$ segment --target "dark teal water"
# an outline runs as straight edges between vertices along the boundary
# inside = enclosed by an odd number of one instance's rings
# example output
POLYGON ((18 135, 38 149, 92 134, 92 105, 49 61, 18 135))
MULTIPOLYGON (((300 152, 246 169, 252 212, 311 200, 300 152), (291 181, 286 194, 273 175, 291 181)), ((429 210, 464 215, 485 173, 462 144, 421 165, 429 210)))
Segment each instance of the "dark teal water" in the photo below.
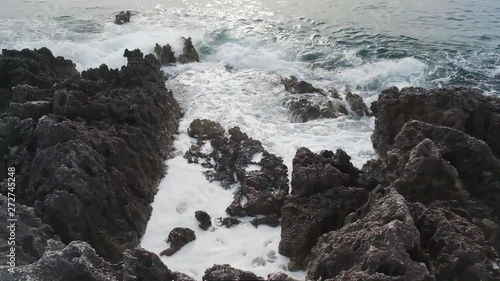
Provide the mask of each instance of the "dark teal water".
POLYGON ((477 87, 492 93, 500 91, 500 0, 423 0, 419 1, 367 0, 308 1, 298 0, 272 1, 268 0, 182 1, 171 0, 159 1, 140 1, 52 0, 34 1, 2 0, 3 7, 0 13, 0 47, 5 48, 37 47, 43 45, 54 46, 55 52, 78 59, 78 55, 71 52, 69 45, 74 44, 77 50, 84 48, 78 44, 104 44, 90 59, 84 54, 79 63, 83 66, 96 66, 98 56, 104 61, 113 64, 113 55, 103 53, 134 45, 122 38, 128 32, 138 40, 154 41, 151 34, 168 30, 168 38, 175 37, 173 30, 177 28, 177 37, 188 35, 195 36, 204 56, 208 56, 216 52, 218 47, 229 42, 244 45, 250 40, 261 40, 262 45, 283 50, 287 61, 297 60, 308 64, 310 68, 318 68, 335 73, 352 70, 352 75, 370 76, 383 71, 374 67, 385 68, 390 72, 365 83, 343 83, 345 87, 371 92, 393 84, 439 87, 453 85, 477 87), (115 12, 127 9, 138 11, 136 26, 120 29, 109 24, 115 12), (407 58, 423 63, 424 69, 416 62, 414 77, 407 77, 411 70, 409 61, 397 71, 386 64, 407 58), (116 42, 111 42, 113 37, 118 38, 116 42))

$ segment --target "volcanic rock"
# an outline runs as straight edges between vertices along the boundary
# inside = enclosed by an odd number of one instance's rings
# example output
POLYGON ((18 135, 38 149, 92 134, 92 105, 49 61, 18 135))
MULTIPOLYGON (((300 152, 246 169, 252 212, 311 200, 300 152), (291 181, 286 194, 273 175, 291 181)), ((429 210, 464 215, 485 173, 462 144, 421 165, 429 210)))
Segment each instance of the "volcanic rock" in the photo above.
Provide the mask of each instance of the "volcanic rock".
POLYGON ((273 214, 259 218, 256 218, 251 221, 251 224, 257 227, 260 225, 267 225, 272 227, 276 227, 280 225, 280 222, 278 217, 276 214, 273 214))
POLYGON ((166 65, 174 63, 176 63, 177 60, 171 47, 169 44, 162 46, 158 44, 156 44, 154 50, 156 56, 162 65, 166 65))
MULTIPOLYGON (((66 244, 76 240, 88 241, 103 258, 113 262, 120 261, 124 251, 137 246, 151 214, 151 203, 157 190, 158 181, 164 174, 164 162, 170 154, 181 111, 171 92, 165 89, 160 63, 151 55, 145 56, 138 50, 124 51, 129 63, 120 70, 110 70, 105 66, 78 73, 73 62, 60 57, 54 57, 48 49, 24 50, 20 51, 4 50, 0 56, 0 93, 2 104, 0 122, 0 168, 16 167, 16 200, 23 205, 33 208, 36 215, 52 228, 54 236, 58 236, 66 244)), ((6 185, 0 183, 0 193, 7 195, 6 185)), ((38 257, 43 247, 36 246, 34 257, 38 257)), ((33 237, 33 241, 45 241, 44 235, 33 237)), ((0 174, 0 181, 5 180, 6 174, 0 174)))
POLYGON ((306 259, 309 255, 312 248, 316 245, 317 239, 327 232, 339 229, 344 226, 344 222, 347 216, 362 206, 367 199, 368 193, 364 190, 359 188, 345 187, 331 187, 323 192, 313 194, 309 196, 291 196, 286 199, 285 204, 281 210, 282 214, 281 223, 282 228, 279 249, 280 254, 290 257, 291 261, 288 267, 289 270, 293 271, 305 269, 307 263, 306 259))
POLYGON ((183 52, 178 58, 178 62, 182 64, 192 63, 195 62, 199 62, 199 56, 196 50, 193 45, 191 37, 186 38, 188 39, 182 37, 184 46, 183 47, 183 52))
POLYGON ((168 238, 166 242, 170 243, 170 247, 166 250, 163 251, 159 254, 162 255, 171 256, 177 252, 183 247, 187 244, 196 239, 196 236, 194 231, 188 228, 184 228, 178 227, 172 230, 169 234, 168 238))
POLYGON ((219 218, 219 219, 221 226, 225 226, 227 228, 232 228, 232 227, 240 224, 241 222, 241 221, 235 218, 231 217, 227 217, 225 218, 219 218))
POLYGON ((120 13, 115 16, 115 18, 114 23, 118 25, 122 25, 125 23, 129 23, 130 21, 131 15, 132 15, 130 11, 121 11, 120 13))
POLYGON ((195 214, 196 219, 199 221, 199 226, 202 230, 206 230, 210 227, 212 226, 211 218, 209 214, 203 211, 196 211, 195 214))
POLYGON ((500 135, 500 98, 484 96, 478 90, 463 88, 451 88, 428 90, 421 88, 406 88, 399 90, 394 87, 381 92, 377 104, 378 110, 376 124, 372 139, 374 147, 380 155, 384 156, 394 143, 394 139, 405 123, 411 120, 416 120, 441 126, 445 126, 462 131, 471 136, 485 141, 491 149, 496 157, 500 158, 500 142, 496 141, 500 135))
POLYGON ((223 137, 225 132, 223 127, 218 123, 211 120, 205 119, 195 119, 190 125, 187 132, 190 137, 195 138, 202 140, 211 140, 217 138, 223 137))
POLYGON ((367 116, 372 116, 372 114, 363 100, 363 99, 360 95, 351 93, 352 92, 348 92, 346 96, 346 100, 350 106, 353 111, 360 117, 367 116))
POLYGON ((419 246, 420 235, 403 197, 393 189, 388 189, 378 193, 372 193, 367 207, 368 211, 358 220, 347 225, 340 229, 328 233, 322 236, 312 250, 308 270, 307 278, 314 280, 353 280, 351 278, 358 280, 410 280, 414 281, 423 280, 434 280, 425 264, 418 260, 413 260, 410 252, 419 252, 419 246))
POLYGON ((202 278, 203 281, 235 281, 258 280, 264 280, 264 278, 258 276, 253 273, 248 271, 243 271, 238 269, 232 268, 230 265, 226 264, 224 265, 215 265, 205 271, 205 273, 202 278))

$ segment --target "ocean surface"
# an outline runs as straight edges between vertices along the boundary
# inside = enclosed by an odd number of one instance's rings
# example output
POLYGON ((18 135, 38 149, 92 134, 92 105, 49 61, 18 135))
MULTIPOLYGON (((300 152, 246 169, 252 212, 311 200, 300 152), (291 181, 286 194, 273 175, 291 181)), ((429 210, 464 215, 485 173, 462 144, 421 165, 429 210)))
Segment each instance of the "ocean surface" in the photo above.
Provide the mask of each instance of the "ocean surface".
MULTIPOLYGON (((201 58, 201 63, 164 67, 169 79, 166 83, 184 108, 185 113, 175 145, 176 157, 166 162, 169 168, 153 204, 153 214, 141 243, 144 248, 157 253, 167 248, 165 240, 173 227, 188 227, 196 231, 197 239, 171 257, 161 257, 170 269, 180 271, 200 280, 205 269, 215 264, 227 264, 265 276, 271 272, 286 271, 287 258, 277 254, 281 228, 256 227, 246 223, 231 229, 217 228, 207 232, 200 230, 194 217, 195 210, 206 210, 213 218, 226 216, 224 210, 231 203, 233 190, 224 190, 216 183, 207 183, 200 166, 187 163, 183 156, 193 142, 185 131, 194 118, 208 118, 220 122, 226 129, 237 125, 250 136, 261 141, 269 151, 282 157, 291 171, 291 163, 297 147, 305 146, 315 151, 342 148, 351 155, 353 163, 359 167, 369 159, 376 157, 370 141, 375 119, 345 117, 297 123, 283 104, 286 94, 279 82, 281 76, 295 75, 320 87, 337 89, 343 95, 347 90, 360 94, 368 103, 376 99, 381 90, 390 87, 420 86, 425 87, 466 86, 481 89, 487 94, 496 95, 500 93, 500 0, 405 0, 331 0, 327 1, 281 0, 160 1, 106 0, 0 0, 0 47, 14 49, 49 47, 53 53, 74 60, 79 71, 105 63, 112 67, 120 67, 126 63, 123 53, 125 49, 139 48, 145 53, 152 53, 155 43, 172 45, 177 54, 181 53, 182 37, 192 37, 201 58), (131 23, 121 26, 113 24, 114 15, 121 10, 135 11, 131 23)), ((306 272, 287 273, 303 280, 306 272)))

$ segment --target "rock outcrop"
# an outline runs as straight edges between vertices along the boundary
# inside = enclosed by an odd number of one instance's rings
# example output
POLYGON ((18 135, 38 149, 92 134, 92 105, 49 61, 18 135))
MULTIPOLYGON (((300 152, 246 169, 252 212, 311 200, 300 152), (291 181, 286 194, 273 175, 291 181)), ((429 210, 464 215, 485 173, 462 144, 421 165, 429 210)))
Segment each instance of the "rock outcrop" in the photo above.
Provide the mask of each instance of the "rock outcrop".
POLYGON ((120 13, 115 16, 115 18, 114 23, 118 25, 122 25, 126 23, 129 23, 132 15, 133 14, 129 11, 121 11, 120 13))
POLYGON ((175 54, 172 50, 171 46, 169 44, 162 46, 158 44, 156 44, 154 48, 154 51, 158 60, 159 60, 162 65, 166 65, 176 63, 177 61, 175 54))
POLYGON ((38 281, 54 280, 91 281, 137 281, 141 280, 156 281, 172 280, 177 281, 186 281, 194 279, 179 279, 180 274, 169 270, 157 256, 140 248, 129 249, 124 252, 122 260, 118 263, 112 264, 100 257, 90 245, 84 242, 79 241, 75 241, 66 246, 60 242, 52 240, 48 240, 46 251, 40 259, 33 263, 28 265, 18 266, 14 273, 9 273, 5 267, 0 267, 0 280, 8 280, 1 278, 8 276, 10 281, 23 281, 27 280, 38 281))
MULTIPOLYGON (((72 62, 61 57, 54 57, 47 48, 36 50, 4 50, 0 58, 0 93, 3 111, 0 120, 0 168, 5 172, 7 167, 16 167, 16 198, 19 203, 33 208, 35 215, 52 228, 53 234, 66 244, 76 240, 86 241, 104 258, 113 262, 120 261, 124 250, 136 247, 149 219, 153 199, 160 179, 164 173, 164 161, 170 154, 181 111, 171 92, 165 89, 160 63, 151 55, 144 57, 140 50, 124 51, 129 63, 120 70, 109 70, 106 65, 82 72, 81 78, 72 62)), ((7 195, 6 174, 1 173, 0 192, 7 195)), ((37 249, 36 258, 41 253, 37 249)))
POLYGON ((229 138, 225 136, 225 132, 220 124, 210 120, 201 120, 197 119, 192 122, 188 132, 190 136, 198 139, 198 143, 192 146, 185 156, 190 163, 198 163, 209 169, 206 174, 208 180, 220 182, 223 187, 228 188, 235 184, 239 183, 241 187, 235 194, 234 202, 228 207, 227 212, 230 216, 263 215, 276 214, 278 217, 285 197, 288 193, 288 183, 287 168, 283 163, 282 159, 267 152, 259 141, 250 138, 237 127, 229 129, 229 138), (242 203, 243 199, 247 202, 242 203))
POLYGON ((372 115, 362 98, 356 94, 348 93, 344 102, 336 90, 326 90, 314 87, 312 84, 305 81, 298 80, 294 75, 289 78, 281 78, 281 84, 284 85, 286 91, 290 93, 286 98, 283 104, 290 109, 294 121, 305 122, 316 119, 333 118, 349 115, 346 105, 350 105, 354 113, 359 117, 372 115))
POLYGON ((372 137, 373 144, 377 151, 383 156, 389 151, 393 144, 395 138, 405 123, 411 120, 417 120, 428 123, 448 127, 462 131, 471 136, 486 142, 496 157, 500 158, 500 144, 497 140, 500 133, 500 98, 484 96, 479 91, 465 88, 452 88, 429 90, 418 88, 406 88, 399 90, 394 87, 381 92, 377 104, 378 111, 375 130, 372 137))
POLYGON ((178 58, 178 62, 182 64, 192 63, 195 62, 200 62, 199 55, 193 45, 191 37, 187 37, 189 38, 182 38, 183 40, 183 52, 178 58))
POLYGON ((188 228, 176 227, 178 228, 175 228, 170 232, 166 241, 168 243, 170 243, 170 247, 167 249, 161 252, 160 255, 162 255, 171 256, 177 252, 183 247, 192 241, 196 240, 196 236, 194 231, 188 228))
POLYGON ((199 227, 203 230, 208 230, 212 225, 212 223, 211 218, 209 214, 203 211, 196 211, 195 213, 195 217, 198 221, 199 223, 199 227))

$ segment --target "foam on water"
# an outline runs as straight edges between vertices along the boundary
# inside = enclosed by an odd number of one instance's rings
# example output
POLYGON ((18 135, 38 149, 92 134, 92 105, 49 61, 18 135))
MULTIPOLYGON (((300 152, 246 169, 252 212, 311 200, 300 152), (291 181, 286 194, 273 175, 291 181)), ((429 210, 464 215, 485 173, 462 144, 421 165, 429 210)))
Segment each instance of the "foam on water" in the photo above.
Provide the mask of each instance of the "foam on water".
MULTIPOLYGON (((233 200, 233 192, 238 186, 226 191, 216 182, 209 183, 204 176, 202 166, 187 163, 183 156, 194 142, 187 134, 188 125, 196 118, 208 118, 220 123, 227 129, 237 125, 252 138, 260 140, 268 151, 282 157, 291 172, 292 160, 297 149, 304 146, 314 151, 344 149, 358 168, 368 160, 376 157, 370 141, 375 118, 353 118, 348 116, 335 119, 316 120, 305 123, 295 123, 289 111, 283 104, 287 95, 279 81, 282 76, 294 75, 318 87, 338 89, 342 95, 349 90, 362 95, 367 102, 374 100, 382 89, 392 86, 424 86, 429 70, 428 62, 416 57, 366 60, 354 50, 339 49, 328 37, 318 37, 314 30, 304 30, 299 25, 285 28, 281 26, 285 21, 254 1, 222 0, 223 10, 218 6, 192 7, 186 11, 157 7, 134 16, 132 23, 122 26, 111 24, 111 17, 93 19, 98 23, 96 32, 80 33, 81 27, 72 28, 64 21, 52 22, 44 28, 34 25, 27 28, 35 31, 28 36, 18 32, 0 31, 1 47, 14 48, 36 48, 47 46, 56 54, 72 59, 79 71, 105 63, 112 67, 119 67, 126 63, 123 53, 124 49, 140 48, 145 53, 152 52, 155 43, 170 43, 178 55, 181 51, 181 36, 192 36, 203 62, 164 68, 169 79, 165 85, 173 91, 185 111, 175 143, 175 157, 167 161, 168 173, 161 183, 153 205, 153 214, 140 244, 148 250, 158 253, 167 248, 166 240, 170 231, 176 227, 189 227, 196 232, 197 238, 171 257, 161 257, 170 269, 183 272, 200 281, 205 269, 215 264, 230 264, 234 267, 252 271, 261 276, 285 270, 289 259, 277 253, 281 229, 264 226, 254 227, 248 222, 251 218, 242 219, 246 222, 231 229, 216 226, 207 232, 199 229, 194 213, 198 210, 206 211, 214 218, 227 216, 225 210, 233 200), (328 53, 324 61, 331 60, 344 63, 334 67, 320 64, 321 59, 314 59, 317 53, 328 53)), ((445 84, 451 79, 447 76, 438 76, 433 80, 445 84)), ((287 273, 302 281, 305 277, 305 272, 287 273)), ((499 77, 500 70, 491 70, 492 77, 499 77)), ((0 22, 1 27, 9 26, 7 22, 0 22)), ((203 149, 210 152, 211 146, 207 145, 203 149)), ((248 170, 261 168, 255 165, 248 170)))

